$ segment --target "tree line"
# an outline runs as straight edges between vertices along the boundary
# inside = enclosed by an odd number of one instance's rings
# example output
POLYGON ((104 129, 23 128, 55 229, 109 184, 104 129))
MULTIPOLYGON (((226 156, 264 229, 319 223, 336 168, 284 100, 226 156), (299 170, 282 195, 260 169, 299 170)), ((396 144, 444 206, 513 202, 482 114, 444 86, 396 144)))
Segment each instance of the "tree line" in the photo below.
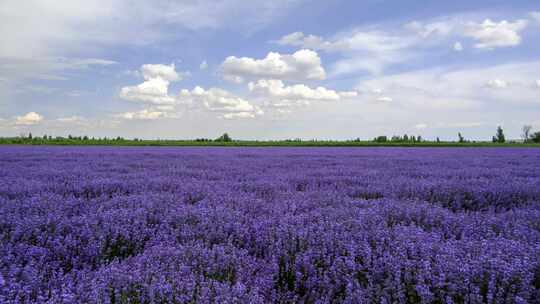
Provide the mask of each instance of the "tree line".
MULTIPOLYGON (((461 132, 459 132, 455 141, 441 141, 437 136, 435 140, 426 140, 420 135, 394 135, 390 137, 384 135, 378 136, 369 141, 362 140, 359 138, 344 141, 326 140, 303 140, 299 138, 273 141, 256 141, 234 140, 227 132, 214 139, 206 138, 200 138, 185 140, 143 140, 138 138, 130 139, 126 139, 122 137, 101 137, 75 136, 69 135, 66 137, 58 136, 54 137, 49 135, 38 136, 22 134, 18 137, 4 138, 0 137, 0 144, 56 144, 77 145, 77 144, 86 145, 188 145, 192 144, 197 145, 213 145, 250 143, 254 145, 258 144, 263 145, 267 144, 272 145, 296 145, 304 143, 310 143, 310 145, 338 145, 341 143, 348 145, 363 144, 375 143, 373 144, 412 145, 416 144, 420 145, 425 144, 442 145, 452 143, 464 144, 485 143, 487 141, 472 141, 465 138, 461 132)), ((540 143, 540 132, 533 132, 532 126, 526 124, 522 129, 521 139, 523 143, 540 143)), ((492 143, 499 144, 506 143, 507 139, 501 126, 498 126, 494 135, 491 140, 492 143)))
MULTIPOLYGON (((419 135, 417 136, 404 134, 403 136, 395 135, 390 138, 384 135, 375 137, 372 142, 382 143, 386 142, 405 143, 411 143, 422 142, 425 140, 419 135)), ((523 125, 521 137, 524 143, 540 143, 540 132, 532 132, 532 125, 523 125)), ((494 143, 503 143, 507 142, 504 132, 501 126, 497 126, 496 133, 491 140, 494 143)), ((464 137, 460 131, 457 135, 457 143, 465 143, 472 142, 464 137)), ((435 142, 440 143, 441 141, 439 137, 436 137, 435 142)), ((361 139, 356 139, 359 141, 361 139)))

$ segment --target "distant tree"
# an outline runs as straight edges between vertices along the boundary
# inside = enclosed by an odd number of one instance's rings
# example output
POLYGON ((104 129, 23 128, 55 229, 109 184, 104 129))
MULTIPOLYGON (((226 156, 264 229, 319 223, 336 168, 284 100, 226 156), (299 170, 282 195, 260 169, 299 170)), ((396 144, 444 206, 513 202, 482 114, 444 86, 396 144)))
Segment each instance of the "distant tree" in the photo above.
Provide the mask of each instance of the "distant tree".
POLYGON ((381 143, 383 142, 387 142, 387 136, 379 136, 375 138, 374 141, 377 142, 381 143))
POLYGON ((440 140, 438 136, 436 139, 437 144, 438 143, 440 143, 440 140))
POLYGON ((81 139, 85 141, 89 140, 88 136, 85 135, 85 136, 81 139))
POLYGON ((538 143, 540 143, 540 132, 536 132, 534 133, 530 136, 530 140, 533 142, 538 143))
POLYGON ((422 141, 422 139, 421 135, 418 135, 417 137, 417 141, 420 142, 422 141))
POLYGON ((465 140, 461 133, 458 133, 458 139, 459 143, 464 143, 465 141, 465 140))
POLYGON ((45 135, 47 134, 43 135, 43 138, 42 136, 43 140, 47 140, 47 135, 45 135))
POLYGON ((532 129, 532 126, 530 125, 524 125, 522 128, 522 135, 521 135, 524 141, 524 142, 528 142, 530 138, 530 133, 532 129))
POLYGON ((494 137, 497 143, 504 143, 505 141, 505 136, 503 130, 501 126, 498 126, 497 128, 496 135, 494 137))
POLYGON ((68 137, 68 139, 71 139, 69 140, 73 139, 72 135, 69 134, 68 137))
POLYGON ((232 138, 226 133, 224 133, 224 134, 217 138, 215 141, 220 142, 231 142, 232 140, 232 138))
POLYGON ((28 136, 28 139, 32 139, 33 137, 32 138, 32 133, 30 132, 28 136))
POLYGON ((409 138, 407 134, 404 134, 403 139, 403 141, 409 141, 409 138))

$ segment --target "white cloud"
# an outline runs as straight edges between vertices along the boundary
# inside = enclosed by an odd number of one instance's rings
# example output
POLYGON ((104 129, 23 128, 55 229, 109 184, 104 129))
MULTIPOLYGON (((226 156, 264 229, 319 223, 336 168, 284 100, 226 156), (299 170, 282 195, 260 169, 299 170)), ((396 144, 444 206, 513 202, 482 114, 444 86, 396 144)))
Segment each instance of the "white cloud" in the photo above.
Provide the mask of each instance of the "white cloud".
POLYGON ((174 63, 170 65, 156 64, 146 64, 141 67, 141 73, 146 81, 136 86, 131 86, 123 87, 120 91, 120 97, 126 100, 144 102, 159 105, 170 105, 176 103, 176 98, 169 95, 168 90, 170 82, 181 80, 181 75, 176 72, 174 63))
POLYGON ((116 115, 117 117, 127 119, 155 119, 171 115, 175 110, 177 105, 183 104, 213 112, 219 113, 221 117, 230 119, 235 118, 240 118, 253 117, 264 114, 262 110, 248 101, 225 90, 217 88, 211 88, 206 90, 198 86, 192 90, 182 89, 178 95, 170 95, 168 90, 171 82, 181 80, 181 75, 176 72, 174 64, 168 65, 155 64, 151 65, 147 64, 141 67, 141 72, 145 80, 144 82, 136 86, 123 87, 120 91, 120 97, 127 100, 134 101, 139 101, 154 105, 153 109, 147 109, 137 112, 127 112, 116 115))
POLYGON ((176 99, 168 94, 168 87, 170 83, 169 81, 159 78, 155 78, 146 81, 136 86, 123 87, 120 92, 120 97, 127 100, 132 101, 138 101, 155 104, 175 104, 176 99))
POLYGON ((427 22, 414 21, 409 23, 405 25, 405 29, 407 29, 414 32, 423 38, 428 38, 436 36, 445 36, 451 34, 455 29, 455 25, 452 21, 446 20, 441 21, 427 22))
POLYGON ((488 104, 492 107, 496 104, 501 105, 505 104, 520 105, 531 105, 538 104, 538 91, 531 86, 531 80, 536 78, 540 69, 540 62, 534 61, 479 68, 464 69, 446 68, 439 68, 410 72, 375 78, 361 82, 358 86, 359 91, 371 88, 380 88, 389 96, 399 96, 399 102, 393 103, 397 106, 422 111, 434 111, 447 110, 462 111, 466 109, 472 110, 480 108, 488 104), (505 79, 493 78, 497 75, 504 75, 505 79))
POLYGON ((165 117, 166 113, 164 112, 152 110, 144 109, 144 110, 133 112, 128 112, 122 113, 115 115, 115 117, 124 119, 129 120, 154 120, 165 117))
POLYGON ((140 48, 155 45, 164 42, 171 43, 173 37, 184 37, 193 30, 210 30, 227 28, 243 34, 253 33, 278 20, 303 0, 278 0, 270 2, 263 0, 253 0, 247 5, 240 0, 204 1, 180 1, 158 0, 152 1, 112 0, 95 0, 91 1, 77 0, 27 0, 23 1, 11 0, 1 0, 0 5, 0 36, 3 40, 0 44, 0 76, 10 79, 10 84, 36 78, 60 80, 74 76, 66 69, 78 69, 78 73, 83 73, 84 67, 101 67, 114 63, 108 59, 90 58, 76 59, 83 54, 105 54, 113 48, 119 49, 132 46, 140 48))
POLYGON ((391 97, 383 96, 379 97, 376 100, 376 101, 381 102, 391 102, 394 100, 391 97))
POLYGON ((414 128, 419 129, 425 129, 429 126, 427 124, 423 123, 418 123, 420 124, 416 124, 414 127, 414 128))
POLYGON ((56 56, 63 53, 72 54, 78 51, 83 51, 89 44, 93 47, 107 47, 113 45, 148 45, 170 37, 171 33, 175 34, 183 30, 214 29, 231 28, 252 32, 276 21, 302 1, 276 0, 271 2, 260 0, 252 0, 247 6, 242 0, 205 1, 179 1, 157 0, 151 2, 123 0, 95 0, 90 2, 81 0, 59 0, 53 1, 31 0, 24 1, 4 0, 0 3, 0 19, 2 23, 0 30, 2 41, 0 45, 0 57, 19 57, 32 58, 46 56, 56 56), (165 25, 168 30, 164 30, 165 25))
POLYGON ((72 116, 68 117, 65 117, 57 118, 56 121, 64 123, 77 123, 81 122, 85 120, 83 117, 77 116, 72 116))
POLYGON ((415 21, 399 26, 394 23, 386 23, 356 28, 342 32, 328 38, 301 32, 294 32, 284 36, 274 42, 278 44, 305 48, 341 54, 343 58, 337 60, 330 69, 330 77, 362 71, 366 71, 375 75, 380 75, 390 66, 405 63, 409 64, 421 59, 423 63, 427 58, 438 52, 443 52, 447 45, 453 43, 454 51, 463 51, 463 45, 461 41, 453 42, 449 40, 464 37, 472 38, 476 42, 473 47, 481 49, 492 49, 519 45, 522 39, 520 33, 527 25, 527 20, 518 20, 514 22, 505 21, 495 22, 487 18, 482 22, 470 22, 477 17, 469 14, 461 15, 446 16, 424 21, 415 21))
POLYGON ((241 82, 247 79, 254 79, 269 78, 287 80, 320 80, 325 79, 326 75, 325 71, 321 64, 321 60, 316 52, 307 49, 303 49, 291 54, 282 54, 271 52, 263 59, 256 59, 248 57, 243 57, 239 58, 232 56, 226 58, 221 67, 222 72, 225 79, 237 82, 241 82))
POLYGON ((142 65, 141 70, 144 80, 161 79, 171 82, 178 81, 183 78, 176 72, 174 63, 170 65, 156 64, 146 64, 142 65))
POLYGON ((254 118, 259 114, 252 112, 239 112, 235 113, 228 113, 222 114, 221 118, 228 119, 237 119, 250 118, 254 118))
POLYGON ((28 79, 48 80, 53 81, 67 80, 72 75, 74 71, 79 72, 93 68, 105 68, 117 64, 117 61, 95 58, 77 58, 55 57, 32 57, 28 58, 8 57, 4 57, 0 56, 0 75, 11 80, 18 81, 28 79))
POLYGON ((310 49, 330 51, 336 51, 349 49, 351 47, 349 43, 343 40, 339 41, 325 41, 322 37, 314 35, 306 35, 302 32, 294 32, 280 38, 276 43, 280 45, 286 45, 293 46, 310 49))
POLYGON ((495 22, 489 19, 485 19, 482 23, 478 23, 472 22, 468 23, 464 30, 463 34, 476 40, 475 48, 484 49, 493 49, 499 47, 510 47, 519 45, 522 39, 519 34, 528 24, 527 20, 518 20, 514 22, 510 22, 503 20, 499 22, 495 22))
POLYGON ((332 67, 330 75, 333 76, 361 71, 367 71, 373 74, 381 74, 387 66, 411 60, 420 54, 417 50, 413 52, 414 48, 422 49, 427 48, 438 42, 443 38, 451 34, 456 21, 444 19, 445 20, 422 23, 417 21, 406 24, 401 27, 394 24, 385 24, 368 27, 362 27, 339 33, 330 38, 326 39, 320 36, 295 32, 282 37, 274 43, 282 45, 287 45, 337 53, 341 53, 345 58, 338 60, 332 67))
POLYGON ((264 114, 264 112, 257 106, 252 104, 248 101, 225 90, 217 88, 211 88, 207 90, 198 86, 191 90, 183 89, 178 96, 178 98, 181 102, 193 104, 196 106, 201 105, 205 109, 212 112, 216 112, 220 113, 221 117, 230 119, 235 118, 252 118, 264 114))
POLYGON ((493 80, 489 80, 486 84, 489 88, 498 89, 504 89, 508 87, 509 85, 506 81, 499 79, 491 79, 493 80))
POLYGON ((15 120, 15 124, 18 125, 34 125, 39 123, 43 120, 43 116, 35 112, 30 112, 22 116, 17 116, 15 120))
POLYGON ((256 82, 250 82, 248 85, 249 90, 253 92, 267 97, 291 100, 306 100, 329 101, 337 101, 343 98, 353 97, 357 96, 357 92, 353 91, 339 92, 320 86, 315 88, 311 88, 303 84, 298 84, 287 86, 281 80, 271 79, 268 80, 262 79, 256 82))
POLYGON ((208 68, 208 64, 206 60, 205 60, 201 62, 199 66, 199 69, 202 70, 206 70, 208 68))
POLYGON ((537 79, 535 83, 537 88, 540 88, 540 78, 538 81, 537 79))

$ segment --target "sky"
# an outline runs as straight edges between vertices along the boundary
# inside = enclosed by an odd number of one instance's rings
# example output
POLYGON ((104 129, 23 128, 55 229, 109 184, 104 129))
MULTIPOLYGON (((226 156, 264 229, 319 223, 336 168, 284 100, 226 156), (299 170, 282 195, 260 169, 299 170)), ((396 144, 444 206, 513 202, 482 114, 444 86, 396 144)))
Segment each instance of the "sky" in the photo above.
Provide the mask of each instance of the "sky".
POLYGON ((424 138, 456 139, 459 131, 467 140, 490 140, 499 124, 509 138, 518 138, 525 123, 540 132, 540 1, 456 0, 452 1, 390 0, 311 1, 293 0, 148 1, 128 0, 2 0, 0 7, 0 136, 16 136, 24 134, 63 136, 78 135, 136 138, 215 138, 225 132, 238 139, 369 139, 379 135, 420 135, 424 138))

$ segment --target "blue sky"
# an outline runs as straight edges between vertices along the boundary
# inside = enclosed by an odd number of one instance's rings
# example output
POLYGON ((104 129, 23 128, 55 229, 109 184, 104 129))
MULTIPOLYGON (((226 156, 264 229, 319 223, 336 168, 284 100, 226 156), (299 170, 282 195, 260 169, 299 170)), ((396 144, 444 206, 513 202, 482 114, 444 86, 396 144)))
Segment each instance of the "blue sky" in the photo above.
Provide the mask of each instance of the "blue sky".
POLYGON ((540 131, 540 3, 536 1, 288 1, 135 1, 113 0, 83 1, 8 0, 0 2, 0 33, 3 38, 0 48, 0 135, 17 135, 25 133, 63 135, 117 136, 147 138, 179 138, 214 137, 226 131, 236 138, 254 139, 313 138, 327 139, 370 138, 378 135, 413 134, 429 138, 455 139, 459 131, 469 139, 490 139, 497 125, 502 125, 509 138, 519 138, 521 128, 525 123, 540 131))

